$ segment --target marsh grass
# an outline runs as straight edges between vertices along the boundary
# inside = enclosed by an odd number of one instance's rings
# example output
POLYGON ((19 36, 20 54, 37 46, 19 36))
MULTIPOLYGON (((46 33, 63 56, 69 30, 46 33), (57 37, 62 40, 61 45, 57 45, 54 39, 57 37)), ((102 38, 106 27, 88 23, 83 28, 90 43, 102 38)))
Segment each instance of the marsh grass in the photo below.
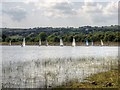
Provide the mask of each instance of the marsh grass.
MULTIPOLYGON (((120 74, 119 76, 118 65, 118 61, 108 61, 110 62, 106 62, 108 63, 103 65, 105 66, 95 66, 95 68, 101 68, 103 69, 107 67, 107 70, 105 71, 93 74, 92 74, 89 76, 85 78, 84 77, 84 82, 79 82, 79 80, 77 78, 72 80, 72 79, 67 82, 62 82, 64 83, 60 86, 54 87, 57 88, 64 88, 62 89, 67 88, 119 88, 119 78, 120 74)), ((54 88, 52 89, 54 90, 54 88)))
MULTIPOLYGON (((74 58, 70 57, 72 58, 51 58, 40 60, 36 60, 20 62, 9 62, 9 64, 5 66, 6 65, 3 65, 2 72, 2 87, 7 88, 40 88, 44 87, 47 88, 51 88, 63 85, 64 82, 65 84, 64 86, 68 87, 74 84, 75 81, 77 85, 78 81, 79 82, 85 83, 85 78, 95 74, 108 71, 114 68, 118 63, 117 64, 118 59, 116 58, 109 57, 103 58, 87 57, 85 58, 79 57, 81 58, 74 58), (71 83, 68 83, 69 82, 71 83)), ((87 81, 86 83, 88 83, 87 81)))

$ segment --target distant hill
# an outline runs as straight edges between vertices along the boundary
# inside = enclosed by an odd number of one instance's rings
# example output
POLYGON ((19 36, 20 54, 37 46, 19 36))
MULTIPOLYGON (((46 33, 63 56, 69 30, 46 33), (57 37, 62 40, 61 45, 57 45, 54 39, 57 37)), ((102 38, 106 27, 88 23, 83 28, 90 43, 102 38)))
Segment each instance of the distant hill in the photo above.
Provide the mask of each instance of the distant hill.
POLYGON ((88 33, 99 32, 103 31, 101 32, 113 31, 114 32, 119 31, 118 25, 113 25, 115 26, 112 25, 110 26, 104 26, 100 27, 94 26, 96 27, 86 26, 77 28, 71 27, 65 28, 63 27, 59 28, 45 27, 39 27, 35 28, 23 29, 9 28, 2 28, 2 33, 9 36, 14 35, 20 35, 25 36, 31 34, 31 33, 37 35, 35 34, 39 34, 41 32, 46 32, 48 34, 56 33, 60 33, 60 32, 65 34, 66 33, 88 33), (88 29, 88 31, 85 30, 88 29))
POLYGON ((19 40, 23 38, 23 37, 36 38, 36 36, 38 36, 41 32, 45 32, 47 36, 53 35, 57 36, 74 35, 79 34, 81 33, 86 35, 87 34, 91 34, 103 32, 103 33, 110 32, 119 32, 119 26, 117 25, 112 25, 110 26, 104 26, 100 27, 96 26, 92 27, 93 26, 85 26, 77 28, 71 27, 66 27, 68 28, 62 27, 58 28, 48 27, 38 27, 34 28, 24 29, 18 28, 20 29, 16 28, 0 28, 0 31, 2 31, 1 34, 2 32, 1 39, 3 41, 9 41, 10 38, 15 38, 13 39, 17 38, 18 39, 19 37, 19 40))

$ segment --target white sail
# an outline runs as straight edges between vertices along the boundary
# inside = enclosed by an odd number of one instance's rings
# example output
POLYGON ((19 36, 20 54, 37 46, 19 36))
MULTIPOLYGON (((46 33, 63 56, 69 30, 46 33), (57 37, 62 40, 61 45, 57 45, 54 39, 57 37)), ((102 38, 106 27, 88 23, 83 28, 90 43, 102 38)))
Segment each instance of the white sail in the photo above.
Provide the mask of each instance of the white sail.
POLYGON ((91 44, 93 47, 94 45, 93 40, 91 44))
POLYGON ((72 46, 75 47, 76 46, 75 39, 74 37, 73 39, 72 46))
POLYGON ((46 46, 48 46, 48 41, 46 39, 46 46))
POLYGON ((22 46, 24 47, 26 45, 25 42, 25 38, 23 38, 23 41, 22 46))
POLYGON ((90 45, 89 44, 87 39, 86 42, 86 46, 90 45))
POLYGON ((9 42, 9 46, 11 46, 11 39, 9 42))
POLYGON ((39 46, 41 46, 41 39, 39 39, 39 46))
POLYGON ((61 38, 60 41, 60 46, 63 46, 63 42, 61 38))
POLYGON ((101 42, 101 46, 103 46, 104 45, 102 39, 101 42))

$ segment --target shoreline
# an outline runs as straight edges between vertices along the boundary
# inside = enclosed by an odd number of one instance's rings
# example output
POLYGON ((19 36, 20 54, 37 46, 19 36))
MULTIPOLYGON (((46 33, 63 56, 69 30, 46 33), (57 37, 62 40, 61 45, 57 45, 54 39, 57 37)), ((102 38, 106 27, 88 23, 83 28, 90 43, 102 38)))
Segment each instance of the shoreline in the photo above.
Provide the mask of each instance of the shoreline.
MULTIPOLYGON (((104 42, 104 45, 102 46, 119 46, 119 42, 111 42, 107 43, 109 42, 104 42)), ((26 46, 39 46, 38 42, 26 42, 26 46)), ((49 45, 47 46, 60 46, 59 43, 60 42, 49 42, 49 45)), ((21 46, 22 44, 22 42, 12 42, 12 45, 11 46, 21 46)), ((86 46, 85 42, 76 42, 76 46, 86 46)), ((0 42, 0 45, 3 46, 10 46, 9 43, 7 42, 0 42)), ((64 42, 64 46, 72 46, 72 43, 64 42)), ((93 46, 97 46, 101 46, 100 42, 94 42, 94 45, 93 46)), ((40 46, 46 46, 44 41, 43 43, 42 41, 42 45, 40 46)), ((91 43, 90 42, 88 46, 92 46, 91 43)))
POLYGON ((111 71, 103 72, 92 75, 91 76, 86 78, 86 82, 71 81, 68 82, 66 86, 64 85, 56 87, 57 88, 119 88, 119 86, 117 82, 118 78, 119 77, 115 75, 118 75, 118 71, 116 70, 109 70, 111 71), (107 77, 105 76, 108 75, 107 77))
POLYGON ((85 80, 87 81, 81 82, 80 82, 76 80, 72 80, 65 83, 64 83, 60 86, 54 87, 57 88, 62 88, 60 89, 69 88, 114 88, 118 89, 119 87, 119 80, 118 82, 119 78, 119 73, 118 68, 115 68, 104 72, 102 72, 95 74, 89 76, 84 79, 85 80))

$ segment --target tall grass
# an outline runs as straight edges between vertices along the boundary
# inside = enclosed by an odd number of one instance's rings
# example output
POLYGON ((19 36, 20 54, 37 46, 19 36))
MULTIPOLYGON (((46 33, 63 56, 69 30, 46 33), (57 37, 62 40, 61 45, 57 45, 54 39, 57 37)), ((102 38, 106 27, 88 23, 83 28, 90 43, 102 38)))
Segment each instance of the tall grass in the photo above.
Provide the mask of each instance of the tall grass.
POLYGON ((42 88, 42 87, 46 88, 50 88, 61 85, 62 84, 67 82, 71 80, 76 80, 79 82, 84 82, 84 78, 85 78, 91 75, 96 73, 103 72, 110 70, 112 68, 114 68, 114 66, 118 65, 118 59, 117 57, 113 58, 115 57, 96 58, 92 57, 88 57, 84 58, 56 58, 52 59, 52 58, 40 60, 36 60, 21 62, 9 62, 9 65, 3 65, 2 70, 2 87, 5 88, 42 88))

